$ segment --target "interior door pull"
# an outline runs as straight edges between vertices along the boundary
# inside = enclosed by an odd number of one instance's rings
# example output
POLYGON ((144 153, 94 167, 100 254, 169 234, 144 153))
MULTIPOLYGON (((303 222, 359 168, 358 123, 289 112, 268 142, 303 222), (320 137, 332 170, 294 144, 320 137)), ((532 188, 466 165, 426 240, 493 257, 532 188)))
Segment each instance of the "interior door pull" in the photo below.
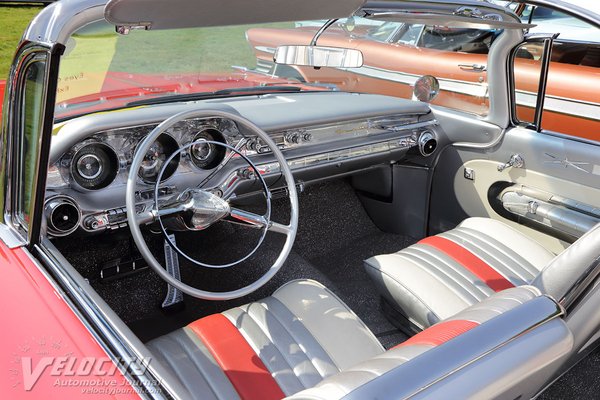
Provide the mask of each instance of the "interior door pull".
POLYGON ((501 172, 509 168, 523 168, 525 165, 525 161, 523 157, 519 154, 513 154, 510 159, 507 163, 501 164, 497 167, 498 171, 501 172))

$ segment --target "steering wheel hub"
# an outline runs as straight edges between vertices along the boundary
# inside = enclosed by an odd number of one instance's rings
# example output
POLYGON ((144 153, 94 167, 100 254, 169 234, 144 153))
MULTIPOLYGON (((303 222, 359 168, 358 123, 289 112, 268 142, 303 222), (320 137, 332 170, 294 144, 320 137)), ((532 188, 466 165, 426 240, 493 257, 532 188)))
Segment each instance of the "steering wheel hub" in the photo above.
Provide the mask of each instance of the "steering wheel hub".
POLYGON ((192 189, 185 192, 182 199, 184 201, 182 205, 187 214, 190 214, 191 218, 184 218, 186 225, 189 230, 199 231, 204 230, 225 217, 229 216, 231 209, 228 202, 209 191, 198 189, 192 189))

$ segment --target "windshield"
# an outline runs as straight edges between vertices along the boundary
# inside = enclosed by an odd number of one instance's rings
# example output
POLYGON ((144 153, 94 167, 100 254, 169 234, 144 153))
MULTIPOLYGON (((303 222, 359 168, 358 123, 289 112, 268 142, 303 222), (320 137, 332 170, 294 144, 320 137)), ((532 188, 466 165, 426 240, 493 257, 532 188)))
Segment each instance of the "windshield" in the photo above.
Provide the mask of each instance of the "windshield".
MULTIPOLYGON (((246 31, 257 26, 244 26, 150 31, 132 30, 126 35, 117 34, 114 27, 105 22, 97 22, 77 31, 70 39, 60 67, 56 114, 58 118, 87 111, 117 108, 137 100, 180 94, 212 92, 227 89, 286 84, 297 85, 297 81, 283 80, 264 74, 247 74, 245 69, 256 69, 256 58, 245 36, 246 31)), ((294 23, 278 23, 260 26, 267 28, 292 28, 294 23)))
POLYGON ((117 34, 114 27, 105 22, 91 24, 73 34, 69 40, 60 67, 56 113, 58 120, 94 112, 169 101, 191 101, 214 97, 254 95, 303 91, 342 91, 381 94, 412 99, 415 82, 424 75, 432 75, 440 81, 441 93, 432 103, 480 115, 486 115, 488 110, 486 65, 489 48, 501 31, 450 28, 438 25, 433 26, 381 21, 355 17, 341 20, 327 29, 317 43, 323 46, 358 49, 364 54, 364 65, 359 68, 317 68, 274 64, 273 59, 276 48, 282 45, 308 45, 324 22, 320 20, 252 25, 151 31, 133 30, 126 35, 117 34))

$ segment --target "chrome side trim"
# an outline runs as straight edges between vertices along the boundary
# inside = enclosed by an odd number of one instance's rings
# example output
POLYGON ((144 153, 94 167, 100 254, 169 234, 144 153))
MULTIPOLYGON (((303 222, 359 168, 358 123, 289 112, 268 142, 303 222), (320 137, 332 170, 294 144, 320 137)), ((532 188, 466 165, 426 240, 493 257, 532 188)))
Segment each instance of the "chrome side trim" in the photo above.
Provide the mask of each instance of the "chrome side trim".
MULTIPOLYGON (((577 117, 581 117, 593 120, 600 120, 600 103, 580 100, 551 95, 546 95, 545 109, 543 110, 577 117)), ((536 93, 520 90, 516 90, 516 105, 532 108, 535 108, 538 95, 536 93)))
POLYGON ((20 247, 26 246, 26 241, 8 225, 0 223, 0 238, 9 249, 14 249, 20 247))
POLYGON ((464 148, 476 149, 481 150, 485 150, 490 149, 500 144, 504 138, 507 130, 503 129, 501 133, 493 140, 491 142, 485 143, 456 142, 452 144, 453 147, 464 148))
POLYGON ((74 313, 86 327, 106 353, 118 364, 121 371, 143 399, 164 400, 172 398, 178 398, 177 393, 183 393, 170 385, 174 379, 167 379, 171 376, 160 365, 151 362, 146 368, 139 363, 142 359, 152 358, 152 355, 139 340, 91 287, 60 253, 48 239, 43 239, 42 243, 35 246, 34 250, 47 267, 48 271, 44 268, 32 257, 38 268, 61 296, 74 313), (130 365, 138 368, 135 375, 124 369, 118 359, 127 361, 130 365), (143 393, 140 388, 144 389, 143 393))

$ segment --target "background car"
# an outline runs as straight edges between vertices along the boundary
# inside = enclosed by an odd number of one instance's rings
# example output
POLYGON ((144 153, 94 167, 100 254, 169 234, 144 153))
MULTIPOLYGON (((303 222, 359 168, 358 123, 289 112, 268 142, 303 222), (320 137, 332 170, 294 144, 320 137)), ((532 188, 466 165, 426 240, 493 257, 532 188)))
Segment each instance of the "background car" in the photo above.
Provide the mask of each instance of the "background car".
MULTIPOLYGON (((318 27, 289 30, 253 30, 248 32, 248 37, 256 52, 258 63, 262 71, 270 70, 281 76, 292 76, 310 83, 335 76, 343 90, 391 95, 410 99, 415 81, 423 74, 435 76, 440 82, 441 94, 432 103, 485 116, 489 110, 487 95, 488 76, 486 72, 487 54, 500 30, 456 29, 389 21, 372 26, 373 22, 363 18, 351 18, 352 32, 346 28, 347 21, 343 20, 326 31, 320 38, 320 43, 335 46, 350 46, 361 50, 365 55, 365 66, 349 70, 318 70, 303 68, 280 70, 271 62, 273 49, 279 45, 309 43, 318 27)), ((598 84, 600 44, 596 29, 582 21, 555 10, 530 6, 519 11, 524 22, 531 22, 537 25, 530 30, 530 34, 556 32, 561 34, 554 43, 547 90, 548 98, 545 111, 549 130, 577 135, 587 132, 599 132, 600 107, 594 89, 598 84), (569 104, 585 104, 579 111, 569 104)), ((541 53, 540 45, 531 44, 520 48, 516 56, 519 61, 514 82, 518 90, 517 107, 523 120, 531 120, 535 104, 535 88, 539 82, 540 59, 541 53)), ((597 139, 595 134, 583 134, 586 139, 597 139)))

